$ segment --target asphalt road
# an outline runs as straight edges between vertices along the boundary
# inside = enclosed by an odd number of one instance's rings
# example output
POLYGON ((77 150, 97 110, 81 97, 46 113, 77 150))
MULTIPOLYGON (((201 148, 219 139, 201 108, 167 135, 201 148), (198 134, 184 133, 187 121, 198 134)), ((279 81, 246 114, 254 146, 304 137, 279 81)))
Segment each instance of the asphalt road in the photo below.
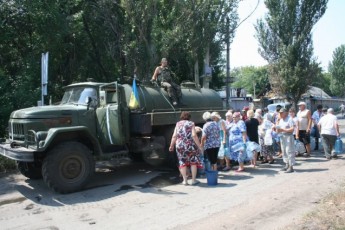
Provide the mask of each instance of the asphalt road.
MULTIPOLYGON (((233 170, 226 172, 219 172, 218 186, 208 186, 205 178, 200 178, 201 183, 195 186, 181 186, 179 175, 165 168, 155 169, 143 163, 123 166, 109 169, 103 163, 85 191, 65 195, 57 194, 49 190, 41 180, 29 180, 19 174, 5 174, 0 179, 0 223, 1 229, 139 229, 269 229, 281 229, 300 218, 315 207, 318 202, 329 193, 337 189, 345 180, 345 155, 336 160, 326 161, 321 151, 314 151, 311 158, 298 158, 294 173, 286 174, 279 171, 283 164, 282 159, 277 159, 275 164, 270 165, 266 164, 253 169, 247 167, 245 172, 237 173, 233 170)), ((340 118, 341 133, 345 134, 345 120, 340 118)))

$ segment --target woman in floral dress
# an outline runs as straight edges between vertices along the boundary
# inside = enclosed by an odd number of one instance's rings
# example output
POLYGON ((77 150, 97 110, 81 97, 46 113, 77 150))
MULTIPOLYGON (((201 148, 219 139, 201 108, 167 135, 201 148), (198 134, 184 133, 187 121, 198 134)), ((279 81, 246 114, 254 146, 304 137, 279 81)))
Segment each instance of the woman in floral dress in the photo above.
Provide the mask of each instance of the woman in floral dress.
POLYGON ((174 147, 176 147, 176 151, 179 163, 179 169, 181 174, 183 178, 183 184, 188 186, 187 171, 187 167, 190 166, 192 174, 192 185, 199 183, 196 179, 197 172, 197 168, 202 168, 202 164, 200 160, 200 153, 202 152, 200 142, 197 135, 194 122, 190 121, 191 116, 189 112, 185 111, 181 113, 180 120, 176 125, 171 141, 169 149, 170 153, 174 151, 174 147))
POLYGON ((233 115, 233 121, 230 126, 229 131, 229 140, 230 152, 230 156, 232 160, 238 161, 239 165, 239 168, 235 171, 240 172, 244 171, 244 162, 247 158, 247 155, 245 150, 245 146, 247 137, 246 132, 246 127, 245 123, 242 119, 241 121, 241 116, 240 112, 235 112, 233 115), (242 150, 238 151, 235 150, 237 149, 233 149, 234 145, 241 145, 242 143, 242 150))

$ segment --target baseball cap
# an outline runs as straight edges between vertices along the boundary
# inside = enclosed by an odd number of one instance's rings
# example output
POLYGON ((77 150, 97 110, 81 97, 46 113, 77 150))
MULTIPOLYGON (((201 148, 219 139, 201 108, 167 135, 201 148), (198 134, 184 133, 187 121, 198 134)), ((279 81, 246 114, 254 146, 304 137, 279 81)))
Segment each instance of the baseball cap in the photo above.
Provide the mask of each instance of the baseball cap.
POLYGON ((281 108, 279 111, 280 113, 284 112, 288 112, 286 108, 281 108))
POLYGON ((299 101, 298 106, 302 105, 306 106, 306 103, 304 102, 300 102, 299 101))

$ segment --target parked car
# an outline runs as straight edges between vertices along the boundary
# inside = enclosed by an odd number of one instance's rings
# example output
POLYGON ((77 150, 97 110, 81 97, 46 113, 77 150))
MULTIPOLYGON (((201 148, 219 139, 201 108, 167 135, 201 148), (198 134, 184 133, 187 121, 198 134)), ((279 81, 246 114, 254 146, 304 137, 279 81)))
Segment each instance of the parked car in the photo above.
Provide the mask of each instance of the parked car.
POLYGON ((276 103, 270 104, 267 106, 268 112, 268 114, 269 112, 272 116, 276 110, 276 108, 279 104, 280 106, 281 104, 282 108, 290 109, 291 105, 291 103, 287 102, 279 102, 281 103, 276 103))

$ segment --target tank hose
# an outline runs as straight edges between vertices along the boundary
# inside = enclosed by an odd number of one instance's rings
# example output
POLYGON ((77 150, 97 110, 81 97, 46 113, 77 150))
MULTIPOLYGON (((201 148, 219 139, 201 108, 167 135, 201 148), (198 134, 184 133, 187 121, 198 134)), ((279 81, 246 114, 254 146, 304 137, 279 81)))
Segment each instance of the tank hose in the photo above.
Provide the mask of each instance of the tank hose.
POLYGON ((108 136, 111 144, 113 144, 113 143, 110 130, 110 126, 109 115, 110 105, 107 106, 106 115, 106 120, 107 126, 108 136))

